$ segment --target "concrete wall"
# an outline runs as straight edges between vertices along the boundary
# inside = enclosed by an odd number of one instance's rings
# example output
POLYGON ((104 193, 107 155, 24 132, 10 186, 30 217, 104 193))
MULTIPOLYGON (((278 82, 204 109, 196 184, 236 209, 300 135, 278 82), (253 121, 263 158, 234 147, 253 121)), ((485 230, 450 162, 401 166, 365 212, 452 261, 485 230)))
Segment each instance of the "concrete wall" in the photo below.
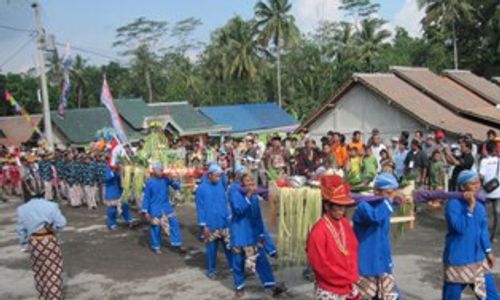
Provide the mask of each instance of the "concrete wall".
POLYGON ((313 123, 309 127, 310 135, 315 139, 319 139, 323 136, 330 130, 341 132, 349 138, 354 130, 361 130, 366 136, 370 134, 373 128, 379 129, 384 139, 388 139, 393 136, 399 136, 402 131, 406 130, 412 134, 417 130, 423 130, 425 133, 425 126, 414 119, 396 107, 388 104, 386 100, 369 90, 360 84, 357 84, 342 97, 337 103, 334 108, 331 108, 313 123))

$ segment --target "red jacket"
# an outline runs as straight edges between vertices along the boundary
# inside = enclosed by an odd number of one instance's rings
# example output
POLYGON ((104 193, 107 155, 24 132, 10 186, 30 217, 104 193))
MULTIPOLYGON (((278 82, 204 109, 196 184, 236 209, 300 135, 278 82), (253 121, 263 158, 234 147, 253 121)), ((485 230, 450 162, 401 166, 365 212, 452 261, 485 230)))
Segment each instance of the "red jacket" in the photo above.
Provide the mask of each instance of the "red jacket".
POLYGON ((339 249, 334 239, 332 234, 328 228, 324 219, 327 216, 323 216, 313 227, 309 235, 307 243, 307 253, 310 264, 315 274, 316 283, 320 288, 331 292, 337 294, 343 295, 351 293, 353 284, 357 282, 359 277, 358 270, 358 243, 348 219, 344 218, 337 222, 331 218, 329 219, 338 233, 340 233, 340 222, 345 232, 348 255, 343 254, 339 249))

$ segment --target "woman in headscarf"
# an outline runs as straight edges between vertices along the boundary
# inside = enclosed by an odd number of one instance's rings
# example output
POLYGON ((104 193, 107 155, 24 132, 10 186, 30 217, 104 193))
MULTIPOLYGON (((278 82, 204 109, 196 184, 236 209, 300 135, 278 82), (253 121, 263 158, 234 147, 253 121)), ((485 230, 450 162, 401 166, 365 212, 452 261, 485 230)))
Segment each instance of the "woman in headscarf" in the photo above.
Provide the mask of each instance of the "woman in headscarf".
POLYGON ((328 300, 355 300, 359 299, 355 284, 358 280, 358 243, 349 221, 345 216, 346 207, 354 205, 354 201, 349 196, 350 189, 348 185, 344 183, 341 177, 335 175, 321 177, 320 181, 324 215, 313 227, 309 235, 307 242, 307 254, 309 262, 315 274, 315 299, 328 300))
POLYGON ((459 300, 463 291, 466 286, 471 286, 477 299, 495 300, 499 299, 495 284, 495 280, 490 270, 494 267, 495 260, 489 238, 487 212, 482 202, 477 202, 475 196, 480 191, 480 181, 477 173, 470 170, 464 170, 457 176, 457 185, 464 194, 462 199, 450 199, 445 208, 445 214, 448 230, 446 237, 443 257, 444 271, 444 282, 442 300, 459 300))

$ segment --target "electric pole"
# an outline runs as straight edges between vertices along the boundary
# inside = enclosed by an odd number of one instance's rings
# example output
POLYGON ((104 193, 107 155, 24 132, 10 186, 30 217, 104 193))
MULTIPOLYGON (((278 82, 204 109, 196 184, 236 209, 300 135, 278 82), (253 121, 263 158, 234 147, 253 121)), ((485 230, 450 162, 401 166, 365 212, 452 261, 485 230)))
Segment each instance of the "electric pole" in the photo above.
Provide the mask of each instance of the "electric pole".
POLYGON ((40 7, 39 0, 34 0, 32 7, 34 9, 36 22, 38 42, 38 53, 40 65, 41 88, 42 94, 43 115, 45 132, 45 137, 47 141, 47 147, 50 152, 54 150, 54 145, 52 127, 50 109, 48 93, 47 81, 45 67, 45 53, 46 49, 45 42, 46 42, 45 35, 45 31, 43 27, 42 22, 40 11, 40 7))

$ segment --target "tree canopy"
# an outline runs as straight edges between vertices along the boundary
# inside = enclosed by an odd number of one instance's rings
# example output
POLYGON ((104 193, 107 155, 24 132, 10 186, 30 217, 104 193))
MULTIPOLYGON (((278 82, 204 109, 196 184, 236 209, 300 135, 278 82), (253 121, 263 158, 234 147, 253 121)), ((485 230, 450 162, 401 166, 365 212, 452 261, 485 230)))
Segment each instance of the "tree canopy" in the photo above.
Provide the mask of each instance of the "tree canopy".
MULTIPOLYGON (((301 120, 332 96, 339 87, 355 72, 385 72, 392 65, 424 66, 436 71, 454 67, 454 59, 459 67, 487 77, 500 75, 500 5, 499 0, 482 0, 479 6, 472 0, 418 0, 425 13, 422 23, 422 37, 413 37, 403 28, 388 29, 387 22, 379 17, 377 3, 369 0, 343 0, 341 7, 347 14, 347 18, 339 22, 321 22, 311 33, 300 32, 291 13, 291 0, 261 0, 255 5, 253 18, 248 19, 238 16, 231 18, 222 26, 213 31, 209 40, 205 44, 196 39, 194 33, 202 24, 198 18, 188 18, 172 24, 169 20, 152 20, 142 17, 118 27, 113 45, 123 52, 124 61, 113 61, 99 66, 90 64, 88 58, 78 55, 74 57, 70 75, 72 86, 69 98, 69 108, 98 106, 103 74, 105 73, 114 97, 141 97, 149 101, 188 101, 197 106, 206 105, 277 101, 281 93, 283 107, 301 120)), ((9 90, 26 109, 33 113, 40 112, 41 106, 37 99, 38 79, 35 70, 21 74, 0 74, 0 93, 9 90)), ((62 60, 57 52, 51 52, 48 60, 49 92, 52 109, 57 106, 62 78, 62 60)), ((16 114, 3 100, 0 110, 1 115, 16 114)))

